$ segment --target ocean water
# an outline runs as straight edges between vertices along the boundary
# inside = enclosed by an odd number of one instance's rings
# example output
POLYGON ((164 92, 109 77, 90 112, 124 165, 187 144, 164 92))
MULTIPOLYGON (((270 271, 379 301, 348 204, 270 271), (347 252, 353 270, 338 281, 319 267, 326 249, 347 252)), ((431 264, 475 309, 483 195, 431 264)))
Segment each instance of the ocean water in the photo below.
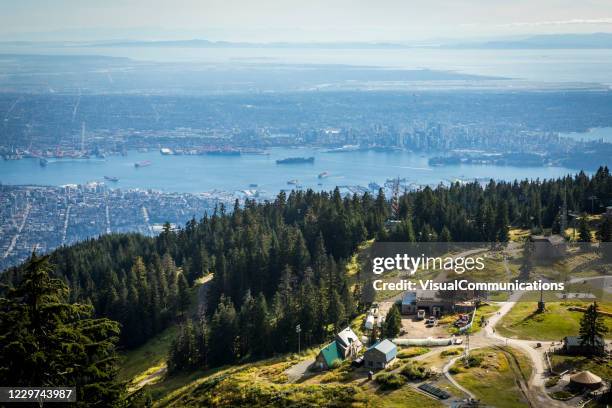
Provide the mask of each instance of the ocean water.
POLYGON ((19 46, 1 45, 0 53, 59 55, 98 55, 129 58, 140 61, 174 62, 216 64, 236 63, 287 64, 319 64, 352 65, 412 69, 428 69, 517 79, 525 81, 547 83, 594 83, 612 85, 612 49, 549 49, 527 50, 467 49, 446 49, 424 48, 400 49, 343 49, 239 48, 142 47, 79 47, 19 46))
POLYGON ((428 166, 428 156, 409 152, 358 151, 339 153, 327 153, 321 150, 305 148, 301 149, 271 148, 266 155, 216 156, 163 156, 158 151, 140 152, 129 152, 127 156, 111 156, 104 159, 62 160, 50 159, 47 167, 41 167, 37 159, 26 159, 11 161, 0 161, 0 182, 4 184, 25 184, 48 185, 80 184, 95 181, 104 181, 104 176, 114 176, 120 179, 118 183, 105 182, 113 188, 129 188, 152 189, 168 192, 185 192, 196 193, 216 190, 232 192, 248 189, 259 189, 266 196, 273 196, 281 190, 296 188, 287 181, 297 180, 298 186, 320 190, 330 190, 337 186, 367 186, 371 181, 383 185, 388 178, 406 178, 406 185, 435 185, 459 180, 488 179, 504 180, 546 178, 553 178, 575 173, 575 169, 560 167, 525 167, 478 165, 461 165, 434 167, 428 166), (277 165, 275 160, 290 157, 306 157, 315 156, 314 164, 277 165), (149 160, 152 165, 135 169, 134 162, 149 160), (318 174, 328 172, 330 176, 319 179, 318 174))

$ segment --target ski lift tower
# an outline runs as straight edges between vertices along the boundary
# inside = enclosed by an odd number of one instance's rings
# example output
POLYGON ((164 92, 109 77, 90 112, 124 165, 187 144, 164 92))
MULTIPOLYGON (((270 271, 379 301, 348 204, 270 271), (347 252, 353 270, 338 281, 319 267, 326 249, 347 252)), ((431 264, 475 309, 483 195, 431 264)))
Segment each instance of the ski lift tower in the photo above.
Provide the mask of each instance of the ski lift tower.
POLYGON ((392 194, 392 216, 394 220, 399 220, 399 194, 400 180, 399 176, 393 181, 392 194))
POLYGON ((399 176, 393 180, 392 189, 391 210, 391 214, 390 218, 386 220, 385 225, 388 229, 392 227, 400 222, 399 205, 399 196, 400 180, 399 176))

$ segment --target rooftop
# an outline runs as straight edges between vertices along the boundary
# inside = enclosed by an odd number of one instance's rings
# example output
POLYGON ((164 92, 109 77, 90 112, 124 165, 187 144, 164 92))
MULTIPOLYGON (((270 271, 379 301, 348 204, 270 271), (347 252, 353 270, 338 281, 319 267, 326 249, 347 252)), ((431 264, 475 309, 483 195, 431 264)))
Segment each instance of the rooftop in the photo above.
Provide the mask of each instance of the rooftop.
POLYGON ((389 339, 385 339, 383 340, 378 342, 367 349, 371 350, 375 349, 381 352, 386 355, 387 355, 392 352, 397 350, 397 346, 391 341, 389 339))
POLYGON ((341 360, 344 358, 341 354, 336 341, 333 341, 322 349, 321 348, 321 353, 328 367, 332 366, 335 360, 341 360))

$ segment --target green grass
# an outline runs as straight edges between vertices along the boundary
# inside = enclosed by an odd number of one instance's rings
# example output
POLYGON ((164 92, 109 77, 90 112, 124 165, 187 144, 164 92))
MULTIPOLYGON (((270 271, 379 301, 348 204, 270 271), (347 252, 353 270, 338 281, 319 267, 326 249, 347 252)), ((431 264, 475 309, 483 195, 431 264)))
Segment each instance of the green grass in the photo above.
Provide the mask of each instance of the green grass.
POLYGON ((180 382, 181 386, 177 387, 157 399, 154 392, 155 406, 164 407, 202 406, 211 407, 232 407, 236 406, 263 407, 310 406, 329 406, 331 402, 336 406, 368 407, 373 406, 369 401, 372 396, 357 385, 332 383, 328 384, 281 384, 269 380, 286 369, 289 361, 285 359, 271 359, 255 363, 219 369, 215 372, 192 373, 198 378, 178 378, 174 381, 180 382))
POLYGON ((363 258, 363 254, 371 247, 375 240, 373 239, 362 242, 346 264, 346 268, 347 276, 351 277, 357 275, 360 271, 362 267, 364 262, 363 258))
POLYGON ((152 367, 157 366, 166 360, 171 343, 176 333, 176 327, 172 326, 152 338, 143 345, 133 350, 128 351, 122 355, 121 366, 119 377, 123 380, 130 380, 140 375, 152 367))
POLYGON ((531 236, 531 231, 528 229, 515 228, 511 228, 509 232, 509 240, 515 242, 520 242, 524 241, 529 238, 530 234, 531 236))
POLYGON ((470 333, 476 333, 482 329, 481 318, 483 317, 487 319, 496 313, 500 306, 492 304, 484 304, 479 307, 476 311, 474 318, 474 323, 470 329, 470 333))
MULTIPOLYGON (((505 337, 532 340, 561 340, 564 336, 577 335, 579 330, 579 321, 583 314, 582 312, 568 310, 569 306, 576 305, 587 306, 588 302, 573 302, 552 302, 546 303, 546 308, 545 312, 540 314, 536 313, 537 307, 537 302, 518 302, 501 321, 496 328, 497 332, 505 337)), ((604 317, 604 320, 609 330, 608 335, 612 335, 612 318, 604 317)))
POLYGON ((422 408, 435 408, 444 407, 443 404, 416 391, 409 386, 406 385, 399 389, 391 392, 384 393, 380 392, 373 396, 370 400, 372 407, 391 408, 417 407, 422 408))
POLYGON ((559 355, 553 354, 551 357, 551 363, 555 372, 559 373, 568 370, 573 369, 581 371, 588 370, 604 379, 612 380, 612 361, 604 357, 594 357, 572 356, 559 355))
MULTIPOLYGON (((508 281, 508 274, 504 265, 503 258, 500 254, 488 252, 484 256, 484 262, 485 268, 481 270, 474 269, 474 270, 465 272, 461 277, 469 278, 475 281, 482 282, 504 282, 508 281)), ((510 277, 515 278, 518 274, 518 268, 521 266, 513 259, 508 259, 508 267, 510 270, 510 277)))
MULTIPOLYGON (((516 383, 516 377, 522 375, 513 368, 513 363, 508 355, 501 350, 488 348, 475 350, 470 354, 479 359, 483 359, 478 367, 466 368, 461 365, 457 368, 458 373, 453 376, 459 383, 472 392, 487 406, 494 406, 498 408, 507 408, 522 407, 526 406, 526 402, 516 383)), ((527 358, 516 350, 512 350, 512 354, 514 354, 519 361, 519 365, 522 369, 528 366, 527 358)), ((531 373, 523 373, 524 376, 531 373)))
POLYGON ((420 355, 425 354, 432 350, 428 349, 430 348, 422 347, 410 347, 403 349, 398 352, 397 356, 399 359, 403 359, 415 357, 420 355))
POLYGON ((363 334, 364 325, 366 317, 366 313, 362 313, 357 316, 350 322, 350 326, 357 336, 361 337, 363 334))

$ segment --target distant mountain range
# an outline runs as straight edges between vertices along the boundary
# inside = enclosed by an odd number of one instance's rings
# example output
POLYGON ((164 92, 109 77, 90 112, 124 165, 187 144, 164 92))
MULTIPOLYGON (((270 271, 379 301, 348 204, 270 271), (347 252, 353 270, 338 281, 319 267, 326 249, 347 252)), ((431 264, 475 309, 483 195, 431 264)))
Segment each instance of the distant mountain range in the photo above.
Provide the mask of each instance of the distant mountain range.
POLYGON ((99 42, 88 44, 93 47, 180 47, 203 48, 303 48, 326 49, 393 49, 416 48, 452 48, 475 49, 605 49, 612 48, 612 33, 594 33, 592 34, 565 34, 537 35, 520 39, 488 41, 455 42, 425 43, 357 42, 303 42, 299 43, 283 42, 256 43, 246 42, 211 41, 203 39, 156 41, 136 41, 129 40, 99 42))
POLYGON ((605 49, 612 48, 612 34, 608 33, 595 33, 591 34, 564 34, 538 35, 516 40, 503 40, 469 43, 459 43, 451 45, 442 45, 446 48, 466 48, 489 49, 605 49))
POLYGON ((113 40, 86 42, 67 41, 63 42, 56 41, 50 42, 12 41, 0 42, 0 45, 23 47, 44 45, 59 48, 84 47, 161 47, 204 48, 291 48, 328 49, 400 49, 423 48, 458 49, 612 49, 612 33, 594 33, 590 34, 563 34, 537 35, 520 38, 513 38, 494 40, 473 40, 467 41, 445 40, 422 42, 268 42, 264 43, 250 42, 215 41, 204 39, 174 40, 113 40))
POLYGON ((387 43, 336 42, 302 42, 298 43, 292 42, 272 42, 264 43, 242 42, 213 41, 202 39, 193 39, 189 40, 171 40, 149 41, 131 41, 131 40, 112 42, 97 42, 89 45, 95 47, 175 47, 198 48, 290 48, 339 49, 357 49, 372 48, 376 49, 385 48, 405 48, 410 46, 405 44, 387 43))

